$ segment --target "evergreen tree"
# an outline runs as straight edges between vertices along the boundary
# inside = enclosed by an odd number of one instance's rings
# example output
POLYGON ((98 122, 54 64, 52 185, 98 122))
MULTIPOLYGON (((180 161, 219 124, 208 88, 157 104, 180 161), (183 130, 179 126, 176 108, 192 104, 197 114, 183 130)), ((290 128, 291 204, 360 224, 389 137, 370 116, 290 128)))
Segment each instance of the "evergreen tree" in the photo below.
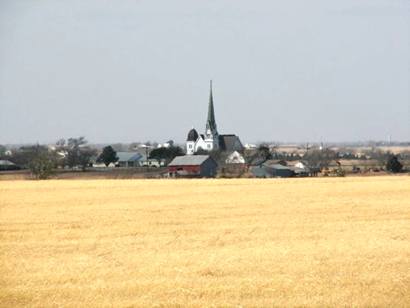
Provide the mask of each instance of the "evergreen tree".
POLYGON ((111 163, 115 163, 118 159, 116 151, 111 147, 113 146, 107 146, 105 147, 104 147, 102 152, 100 155, 97 160, 98 162, 102 162, 108 167, 109 164, 111 163))
POLYGON ((390 155, 387 161, 386 165, 386 169, 391 172, 396 173, 400 173, 403 167, 403 166, 398 159, 398 157, 394 155, 390 155))

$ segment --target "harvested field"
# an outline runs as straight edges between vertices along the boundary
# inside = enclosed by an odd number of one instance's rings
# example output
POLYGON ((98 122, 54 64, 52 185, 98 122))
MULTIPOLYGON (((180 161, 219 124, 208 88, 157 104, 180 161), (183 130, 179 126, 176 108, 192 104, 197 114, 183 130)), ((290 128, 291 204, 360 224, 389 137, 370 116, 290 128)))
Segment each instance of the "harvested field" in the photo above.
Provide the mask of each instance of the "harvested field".
POLYGON ((289 179, 183 180, 61 180, 39 181, 0 181, 0 307, 33 306, 49 307, 138 306, 348 306, 408 307, 410 303, 410 176, 289 179))

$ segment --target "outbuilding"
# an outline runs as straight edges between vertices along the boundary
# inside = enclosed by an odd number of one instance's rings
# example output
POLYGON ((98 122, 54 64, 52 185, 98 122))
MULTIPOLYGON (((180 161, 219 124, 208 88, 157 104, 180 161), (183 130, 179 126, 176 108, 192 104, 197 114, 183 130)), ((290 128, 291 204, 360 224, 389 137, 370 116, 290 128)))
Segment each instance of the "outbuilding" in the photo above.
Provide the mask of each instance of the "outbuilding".
POLYGON ((8 160, 0 160, 0 171, 18 170, 21 168, 12 162, 8 160))
POLYGON ((295 176, 295 172, 289 167, 278 164, 273 164, 269 165, 265 164, 263 164, 259 166, 255 166, 251 168, 251 173, 252 173, 254 177, 263 178, 281 177, 282 178, 295 176))
POLYGON ((121 167, 127 167, 125 168, 132 167, 137 167, 141 165, 142 164, 143 156, 138 152, 117 152, 116 154, 118 158, 117 163, 116 161, 116 166, 121 167))
POLYGON ((282 164, 273 164, 268 167, 268 169, 274 178, 275 177, 292 177, 295 175, 294 171, 289 168, 289 167, 281 165, 282 164))
POLYGON ((184 156, 179 156, 174 158, 168 166, 168 172, 170 177, 215 177, 217 172, 217 164, 211 156, 207 155, 186 155, 184 156))

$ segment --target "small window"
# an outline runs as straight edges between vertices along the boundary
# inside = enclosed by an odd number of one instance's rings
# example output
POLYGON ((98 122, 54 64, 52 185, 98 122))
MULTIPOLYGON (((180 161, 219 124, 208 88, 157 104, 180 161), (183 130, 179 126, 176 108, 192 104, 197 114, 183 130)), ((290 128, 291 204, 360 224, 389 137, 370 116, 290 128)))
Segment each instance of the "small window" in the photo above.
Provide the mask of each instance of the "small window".
POLYGON ((208 143, 208 149, 212 148, 211 147, 210 143, 209 145, 208 143))

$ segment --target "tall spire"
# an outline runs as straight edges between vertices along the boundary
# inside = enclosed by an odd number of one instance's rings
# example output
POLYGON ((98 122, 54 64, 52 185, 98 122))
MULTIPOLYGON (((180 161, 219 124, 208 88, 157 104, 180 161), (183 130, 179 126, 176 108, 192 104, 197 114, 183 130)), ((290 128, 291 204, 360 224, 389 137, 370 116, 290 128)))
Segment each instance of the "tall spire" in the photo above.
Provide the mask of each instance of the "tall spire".
POLYGON ((210 94, 209 98, 208 115, 207 119, 206 128, 207 130, 210 129, 212 133, 216 132, 217 128, 217 127, 215 119, 214 105, 213 101, 212 84, 212 79, 210 82, 210 94))

